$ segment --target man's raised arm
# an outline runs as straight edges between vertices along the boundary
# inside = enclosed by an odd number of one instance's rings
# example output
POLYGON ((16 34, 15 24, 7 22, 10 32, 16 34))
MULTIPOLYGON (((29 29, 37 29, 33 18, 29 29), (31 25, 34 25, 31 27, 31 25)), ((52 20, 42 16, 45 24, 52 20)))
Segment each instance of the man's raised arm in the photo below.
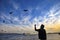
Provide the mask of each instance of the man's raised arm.
POLYGON ((35 27, 35 31, 38 31, 38 29, 36 29, 36 24, 33 26, 35 27))

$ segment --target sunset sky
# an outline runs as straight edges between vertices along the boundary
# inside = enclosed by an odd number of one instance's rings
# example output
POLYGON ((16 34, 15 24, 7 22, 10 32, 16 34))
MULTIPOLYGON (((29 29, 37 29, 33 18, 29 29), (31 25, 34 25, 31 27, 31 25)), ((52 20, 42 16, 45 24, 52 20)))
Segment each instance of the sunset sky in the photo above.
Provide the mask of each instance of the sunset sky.
POLYGON ((52 33, 56 32, 60 32, 60 0, 0 0, 0 33, 6 33, 4 32, 11 33, 15 33, 28 32, 33 32, 31 33, 35 32, 34 29, 34 24, 38 25, 37 26, 37 30, 39 28, 41 24, 44 24, 45 26, 46 31, 48 32, 52 32, 52 33))

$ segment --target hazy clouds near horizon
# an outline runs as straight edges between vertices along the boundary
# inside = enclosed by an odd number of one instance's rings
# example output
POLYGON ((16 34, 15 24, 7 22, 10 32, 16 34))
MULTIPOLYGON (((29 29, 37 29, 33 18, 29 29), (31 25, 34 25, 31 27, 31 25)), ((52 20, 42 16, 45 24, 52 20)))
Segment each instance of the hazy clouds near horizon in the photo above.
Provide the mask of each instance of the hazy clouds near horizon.
POLYGON ((0 33, 4 33, 5 32, 9 33, 13 33, 17 32, 15 33, 27 32, 32 33, 30 32, 35 33, 34 28, 34 24, 36 24, 38 29, 39 27, 40 29, 40 25, 43 24, 45 25, 45 30, 46 28, 47 32, 60 32, 60 0, 37 0, 39 1, 35 0, 28 0, 30 1, 26 0, 22 1, 24 0, 8 0, 10 1, 6 0, 1 0, 0 3, 0 33))

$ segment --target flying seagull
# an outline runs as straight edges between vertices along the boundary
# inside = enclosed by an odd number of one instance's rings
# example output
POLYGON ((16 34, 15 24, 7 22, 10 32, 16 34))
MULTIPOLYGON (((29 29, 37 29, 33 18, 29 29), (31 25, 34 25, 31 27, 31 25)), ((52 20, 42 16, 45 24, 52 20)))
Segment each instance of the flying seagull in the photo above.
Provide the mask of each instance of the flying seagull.
POLYGON ((29 10, 24 9, 23 11, 25 11, 25 12, 29 10))
POLYGON ((14 13, 12 12, 8 13, 10 14, 14 13))
POLYGON ((5 20, 3 20, 3 23, 5 23, 5 20))

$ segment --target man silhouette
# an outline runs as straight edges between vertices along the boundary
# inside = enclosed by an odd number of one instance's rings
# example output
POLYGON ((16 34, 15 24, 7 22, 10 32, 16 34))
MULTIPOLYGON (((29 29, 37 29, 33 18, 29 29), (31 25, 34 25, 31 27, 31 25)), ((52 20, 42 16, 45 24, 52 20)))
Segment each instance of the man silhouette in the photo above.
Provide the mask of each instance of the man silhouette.
POLYGON ((46 32, 44 28, 44 25, 42 23, 40 29, 36 29, 36 24, 34 25, 35 27, 35 32, 36 30, 38 32, 38 36, 40 40, 46 40, 46 32))

